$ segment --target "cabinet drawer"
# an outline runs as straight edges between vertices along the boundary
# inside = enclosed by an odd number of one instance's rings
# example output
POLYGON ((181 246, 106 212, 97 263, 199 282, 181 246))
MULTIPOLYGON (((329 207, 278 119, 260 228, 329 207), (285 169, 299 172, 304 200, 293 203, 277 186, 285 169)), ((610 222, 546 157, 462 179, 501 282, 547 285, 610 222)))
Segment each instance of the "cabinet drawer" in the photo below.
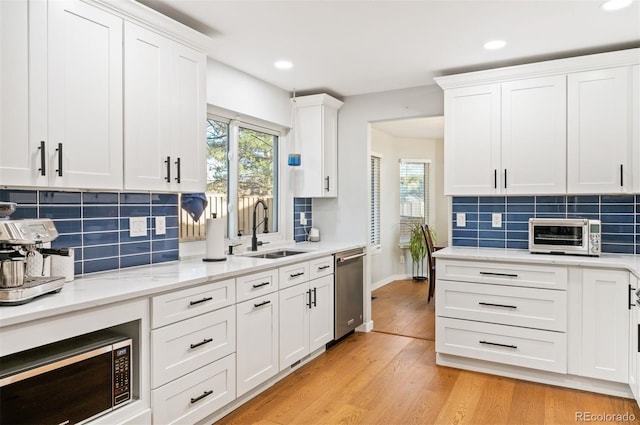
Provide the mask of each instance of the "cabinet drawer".
POLYGON ((278 288, 278 270, 274 269, 269 271, 243 276, 236 279, 236 285, 237 301, 240 302, 276 291, 278 288))
POLYGON ((279 270, 279 288, 281 289, 285 288, 301 283, 305 282, 309 280, 309 262, 304 262, 282 267, 279 270))
POLYGON ((567 268, 560 266, 544 266, 514 263, 498 263, 474 261, 439 260, 436 262, 438 279, 471 282, 530 287, 534 287, 563 290, 567 288, 567 268))
POLYGON ((473 322, 472 321, 437 317, 436 322, 436 352, 450 354, 488 361, 567 374, 567 342, 565 333, 546 331, 494 324, 473 322))
POLYGON ((236 330, 235 313, 235 306, 231 306, 224 309, 209 313, 159 329, 153 330, 151 334, 152 376, 152 388, 156 388, 193 370, 229 354, 235 351, 235 334, 236 330))
POLYGON ((235 303, 235 281, 231 279, 223 281, 212 283, 202 285, 157 296, 152 298, 152 328, 156 328, 218 309, 228 306, 235 303))
POLYGON ((328 275, 329 275, 334 273, 334 256, 325 257, 309 261, 309 271, 310 275, 309 279, 311 280, 328 275))
POLYGON ((209 364, 151 392, 152 400, 153 422, 159 424, 196 423, 213 413, 235 399, 235 353, 209 364))
POLYGON ((450 281, 443 281, 437 286, 436 305, 437 316, 472 320, 532 328, 565 332, 567 328, 567 292, 534 288, 528 288, 450 281))

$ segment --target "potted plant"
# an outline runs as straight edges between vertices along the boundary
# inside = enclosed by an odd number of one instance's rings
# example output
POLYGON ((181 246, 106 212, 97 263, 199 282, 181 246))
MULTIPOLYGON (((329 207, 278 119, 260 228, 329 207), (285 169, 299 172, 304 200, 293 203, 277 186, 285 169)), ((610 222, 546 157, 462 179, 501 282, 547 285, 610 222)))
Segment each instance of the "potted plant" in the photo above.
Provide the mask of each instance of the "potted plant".
POLYGON ((424 258, 427 253, 427 247, 421 227, 423 225, 419 222, 415 222, 412 226, 410 230, 409 248, 413 263, 413 281, 423 281, 427 279, 423 274, 423 266, 424 258))

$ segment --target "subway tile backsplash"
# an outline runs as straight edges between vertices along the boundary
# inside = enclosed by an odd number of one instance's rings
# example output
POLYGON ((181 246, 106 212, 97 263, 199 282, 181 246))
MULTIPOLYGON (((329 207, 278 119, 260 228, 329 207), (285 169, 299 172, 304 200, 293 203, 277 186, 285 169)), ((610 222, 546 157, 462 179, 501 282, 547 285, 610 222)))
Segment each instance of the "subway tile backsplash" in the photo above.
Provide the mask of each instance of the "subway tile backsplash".
POLYGON ((312 226, 312 198, 294 198, 294 238, 296 242, 302 242, 307 240, 307 236, 309 231, 312 226), (305 213, 306 224, 301 226, 300 219, 300 215, 301 211, 305 213))
POLYGON ((11 218, 52 218, 60 235, 51 245, 55 248, 74 248, 75 274, 80 275, 88 273, 177 260, 179 255, 178 194, 157 193, 135 193, 26 190, 15 190, 1 189, 0 200, 18 203, 18 208, 11 218), (129 217, 147 217, 147 236, 129 237, 129 217), (166 233, 162 235, 155 235, 155 220, 156 216, 164 216, 166 220, 166 233))
POLYGON ((580 218, 599 219, 602 223, 602 252, 629 254, 640 254, 640 195, 602 195, 572 196, 498 196, 476 197, 453 197, 452 234, 452 245, 459 246, 513 248, 528 249, 528 218, 580 218), (492 227, 492 216, 493 212, 502 214, 502 226, 498 228, 492 227), (466 227, 457 226, 456 215, 460 211, 466 213, 466 227))

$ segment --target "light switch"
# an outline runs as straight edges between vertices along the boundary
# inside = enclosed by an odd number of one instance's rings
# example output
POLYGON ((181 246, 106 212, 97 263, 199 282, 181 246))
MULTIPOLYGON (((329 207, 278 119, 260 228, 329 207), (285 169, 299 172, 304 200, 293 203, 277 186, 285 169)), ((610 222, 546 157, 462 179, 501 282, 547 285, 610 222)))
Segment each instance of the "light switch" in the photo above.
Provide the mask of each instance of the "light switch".
POLYGON ((502 226, 502 214, 500 213, 492 213, 492 227, 497 228, 503 227, 502 226))
POLYGON ((135 237, 146 236, 147 234, 146 221, 146 217, 129 217, 129 237, 135 237))
POLYGON ((162 235, 166 234, 166 220, 164 216, 158 216, 160 217, 155 217, 155 234, 158 235, 162 235))
POLYGON ((464 213, 456 213, 456 223, 457 227, 466 227, 466 214, 464 213))

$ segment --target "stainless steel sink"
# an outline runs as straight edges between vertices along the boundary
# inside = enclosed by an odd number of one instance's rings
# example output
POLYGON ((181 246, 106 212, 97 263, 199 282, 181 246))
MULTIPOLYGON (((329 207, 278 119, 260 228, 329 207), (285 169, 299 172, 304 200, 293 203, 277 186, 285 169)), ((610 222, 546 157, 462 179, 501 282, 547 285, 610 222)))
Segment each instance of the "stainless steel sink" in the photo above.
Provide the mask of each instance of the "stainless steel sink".
POLYGON ((258 258, 273 259, 277 259, 286 257, 305 253, 307 251, 300 251, 285 249, 281 250, 262 253, 253 253, 243 254, 246 256, 258 258))

